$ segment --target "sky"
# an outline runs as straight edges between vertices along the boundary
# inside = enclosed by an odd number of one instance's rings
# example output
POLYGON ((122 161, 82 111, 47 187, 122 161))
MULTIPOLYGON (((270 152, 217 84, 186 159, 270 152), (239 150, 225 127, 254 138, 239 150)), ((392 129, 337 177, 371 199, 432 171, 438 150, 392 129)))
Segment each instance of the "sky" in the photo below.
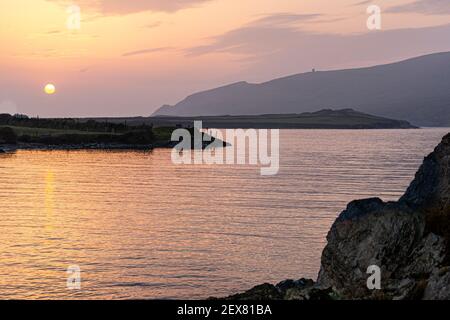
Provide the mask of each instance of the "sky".
POLYGON ((434 52, 450 51, 450 0, 196 0, 0 0, 0 112, 17 113, 43 117, 147 116, 162 105, 176 103, 193 93, 240 81, 257 83, 313 69, 327 70, 369 66, 397 61, 434 52), (47 83, 55 84, 56 94, 48 95, 43 91, 47 83), (379 28, 368 27, 368 20, 380 22, 379 28), (373 5, 380 7, 380 15, 374 16, 373 5))

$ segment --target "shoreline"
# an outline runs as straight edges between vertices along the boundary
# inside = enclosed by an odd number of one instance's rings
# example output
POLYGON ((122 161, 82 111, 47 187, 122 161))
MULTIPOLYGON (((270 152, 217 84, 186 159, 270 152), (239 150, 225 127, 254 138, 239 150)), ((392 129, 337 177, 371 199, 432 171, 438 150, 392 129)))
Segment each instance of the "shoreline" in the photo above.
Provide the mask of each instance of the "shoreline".
POLYGON ((162 115, 147 117, 122 117, 114 118, 106 117, 79 119, 79 121, 86 121, 89 119, 96 121, 106 121, 114 123, 125 123, 138 125, 145 123, 156 127, 161 126, 182 126, 187 127, 192 125, 194 121, 202 121, 204 127, 220 129, 330 129, 414 129, 419 127, 404 120, 387 118, 360 112, 353 109, 343 109, 337 110, 327 109, 324 109, 314 112, 283 114, 238 115, 194 116, 166 116, 162 115))
MULTIPOLYGON (((150 144, 141 145, 133 144, 98 143, 80 144, 74 144, 52 145, 38 144, 28 143, 8 144, 0 145, 0 154, 21 151, 80 151, 84 150, 97 151, 140 151, 147 152, 156 149, 170 149, 175 147, 180 142, 176 141, 161 141, 150 144)), ((205 149, 210 144, 216 141, 216 138, 210 142, 203 142, 202 149, 205 149)), ((230 146, 232 145, 227 142, 223 141, 223 148, 230 146)), ((194 144, 192 144, 192 149, 195 149, 194 144)))
POLYGON ((40 151, 60 151, 93 150, 107 151, 110 150, 127 150, 146 151, 150 151, 157 148, 169 148, 173 147, 172 142, 162 142, 160 143, 142 145, 116 144, 95 143, 83 144, 73 144, 55 145, 33 144, 21 143, 14 145, 0 145, 0 150, 3 150, 5 152, 12 152, 21 150, 40 151))
POLYGON ((327 244, 322 252, 320 269, 316 280, 302 278, 298 280, 285 280, 275 285, 264 283, 244 292, 221 298, 211 297, 211 300, 267 301, 274 300, 450 300, 450 137, 450 133, 444 136, 440 144, 424 160, 403 196, 397 201, 385 202, 378 198, 373 198, 351 201, 335 221, 327 235, 327 244))

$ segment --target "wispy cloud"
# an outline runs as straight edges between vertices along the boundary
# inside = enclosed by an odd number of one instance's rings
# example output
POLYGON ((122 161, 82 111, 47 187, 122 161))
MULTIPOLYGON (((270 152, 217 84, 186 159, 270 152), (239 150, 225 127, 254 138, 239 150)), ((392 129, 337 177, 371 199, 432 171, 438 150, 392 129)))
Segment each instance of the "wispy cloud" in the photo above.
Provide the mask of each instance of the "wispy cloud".
POLYGON ((60 34, 63 32, 60 30, 52 30, 50 31, 44 33, 48 35, 56 34, 60 34))
POLYGON ((374 4, 374 1, 372 0, 363 0, 365 1, 361 1, 352 5, 353 6, 358 6, 367 5, 374 4))
POLYGON ((433 27, 387 30, 380 32, 367 32, 359 34, 320 33, 304 28, 305 23, 316 23, 325 18, 313 16, 299 16, 277 15, 273 17, 265 17, 209 39, 206 44, 188 48, 184 50, 186 57, 198 57, 208 54, 229 54, 232 60, 245 65, 245 72, 255 77, 271 77, 275 74, 283 75, 296 72, 300 72, 314 68, 319 69, 339 67, 352 67, 360 65, 367 65, 398 60, 433 52, 450 51, 450 43, 444 40, 450 38, 450 25, 445 25, 433 27))
POLYGON ((450 0, 415 0, 414 2, 402 5, 395 6, 388 9, 386 12, 395 13, 418 13, 432 15, 450 15, 450 0))
POLYGON ((86 67, 79 69, 80 74, 81 73, 84 73, 89 71, 93 68, 89 66, 87 67, 86 67))
POLYGON ((239 28, 230 31, 224 34, 211 38, 211 44, 193 47, 186 50, 187 56, 197 56, 214 52, 239 52, 244 53, 255 52, 262 53, 276 49, 283 43, 284 46, 285 39, 291 39, 300 33, 299 24, 302 22, 311 21, 322 16, 318 14, 301 14, 280 13, 263 17, 253 21, 239 28))
POLYGON ((283 13, 275 13, 277 14, 267 15, 262 17, 256 20, 249 23, 250 26, 270 26, 268 27, 277 26, 287 26, 287 25, 291 26, 299 23, 300 22, 308 21, 312 20, 321 16, 321 14, 305 14, 283 13))
POLYGON ((144 26, 142 27, 148 29, 153 29, 158 27, 161 26, 162 22, 160 21, 155 22, 144 26))
POLYGON ((173 49, 172 47, 158 47, 160 48, 155 48, 138 50, 124 53, 123 55, 122 53, 122 57, 127 57, 140 55, 149 54, 157 52, 165 51, 173 49))
MULTIPOLYGON (((105 15, 123 15, 147 11, 170 12, 174 12, 203 4, 214 0, 79 0, 75 3, 84 10, 96 11, 105 15)), ((68 0, 46 0, 49 1, 67 5, 73 4, 73 2, 68 0)))

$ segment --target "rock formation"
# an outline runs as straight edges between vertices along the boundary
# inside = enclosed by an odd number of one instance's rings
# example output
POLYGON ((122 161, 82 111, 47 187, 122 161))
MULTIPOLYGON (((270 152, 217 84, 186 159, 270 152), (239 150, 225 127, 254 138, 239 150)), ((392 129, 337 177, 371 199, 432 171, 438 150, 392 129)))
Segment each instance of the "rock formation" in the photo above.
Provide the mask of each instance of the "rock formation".
POLYGON ((426 157, 415 178, 406 192, 398 202, 384 202, 378 198, 352 201, 335 221, 327 237, 327 244, 323 251, 320 270, 317 282, 308 281, 303 279, 298 281, 286 281, 274 286, 267 284, 255 288, 245 293, 229 297, 235 299, 296 299, 301 300, 332 299, 450 299, 450 134, 448 134, 430 155, 426 157), (381 272, 381 289, 368 290, 367 281, 370 276, 367 272, 370 266, 377 266, 381 272))

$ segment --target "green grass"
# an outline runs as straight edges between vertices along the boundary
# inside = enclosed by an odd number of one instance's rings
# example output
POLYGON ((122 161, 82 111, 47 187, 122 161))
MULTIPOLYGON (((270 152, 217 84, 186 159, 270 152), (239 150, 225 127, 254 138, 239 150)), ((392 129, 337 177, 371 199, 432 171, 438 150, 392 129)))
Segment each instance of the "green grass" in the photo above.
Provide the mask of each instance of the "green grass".
POLYGON ((153 132, 156 140, 163 140, 168 141, 166 140, 171 140, 172 132, 177 128, 173 127, 156 127, 158 128, 153 128, 153 132))
MULTIPOLYGON (((8 127, 14 130, 14 131, 18 137, 26 136, 35 137, 51 136, 68 135, 119 135, 121 134, 116 134, 101 132, 88 131, 74 130, 54 129, 44 128, 24 127, 14 126, 0 125, 0 128, 8 127)), ((171 140, 172 132, 177 128, 173 127, 159 127, 157 128, 153 128, 154 137, 156 141, 167 141, 171 140)))

